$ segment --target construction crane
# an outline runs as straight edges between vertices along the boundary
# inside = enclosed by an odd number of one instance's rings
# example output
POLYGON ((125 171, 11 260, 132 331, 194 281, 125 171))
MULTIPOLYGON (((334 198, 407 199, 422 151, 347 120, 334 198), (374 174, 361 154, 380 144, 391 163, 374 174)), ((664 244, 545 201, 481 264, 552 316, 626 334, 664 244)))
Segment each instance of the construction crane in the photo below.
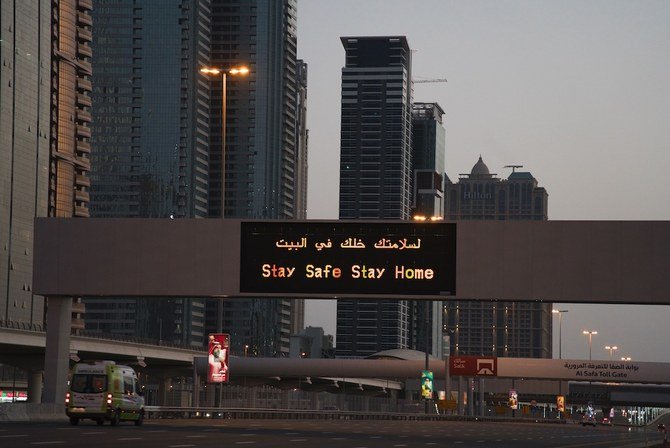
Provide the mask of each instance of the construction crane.
POLYGON ((447 79, 445 78, 437 78, 433 79, 424 79, 416 80, 418 79, 413 80, 413 83, 432 83, 447 82, 447 79))

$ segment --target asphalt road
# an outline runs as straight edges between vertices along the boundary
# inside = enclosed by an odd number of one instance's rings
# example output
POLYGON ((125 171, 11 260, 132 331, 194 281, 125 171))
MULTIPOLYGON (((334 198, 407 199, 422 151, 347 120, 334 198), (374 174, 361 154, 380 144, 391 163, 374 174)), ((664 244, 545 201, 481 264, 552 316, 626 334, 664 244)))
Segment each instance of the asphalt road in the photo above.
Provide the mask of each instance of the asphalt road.
POLYGON ((645 432, 621 427, 583 427, 572 424, 561 425, 522 423, 396 421, 307 420, 152 420, 137 428, 131 423, 122 423, 119 427, 97 426, 93 421, 82 421, 77 427, 66 423, 0 423, 0 448, 14 448, 48 446, 110 448, 140 447, 145 448, 229 447, 326 448, 455 447, 507 447, 511 448, 538 447, 586 448, 591 447, 643 447, 648 439, 651 447, 662 440, 656 431, 645 432))

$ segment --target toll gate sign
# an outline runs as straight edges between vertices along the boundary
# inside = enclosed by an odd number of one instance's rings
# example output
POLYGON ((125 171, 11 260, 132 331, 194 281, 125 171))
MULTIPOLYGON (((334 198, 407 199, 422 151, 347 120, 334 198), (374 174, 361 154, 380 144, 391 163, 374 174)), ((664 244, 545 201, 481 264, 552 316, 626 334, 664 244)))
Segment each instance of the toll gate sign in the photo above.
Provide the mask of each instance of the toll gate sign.
POLYGON ((241 252, 240 293, 257 293, 339 295, 434 295, 456 295, 456 223, 382 223, 360 222, 241 222, 241 252))

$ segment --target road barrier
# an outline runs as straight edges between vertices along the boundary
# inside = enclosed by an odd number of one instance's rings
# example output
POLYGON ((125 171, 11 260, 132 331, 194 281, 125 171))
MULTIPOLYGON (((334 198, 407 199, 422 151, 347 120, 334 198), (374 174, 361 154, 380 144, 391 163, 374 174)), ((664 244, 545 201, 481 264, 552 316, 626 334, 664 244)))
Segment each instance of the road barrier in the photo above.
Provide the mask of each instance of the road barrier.
POLYGON ((492 417, 464 416, 437 414, 401 413, 348 411, 322 410, 265 409, 232 408, 198 407, 176 407, 146 406, 145 411, 145 418, 150 419, 273 419, 296 420, 396 420, 419 421, 477 421, 500 422, 530 422, 560 424, 565 424, 566 420, 560 419, 492 417))

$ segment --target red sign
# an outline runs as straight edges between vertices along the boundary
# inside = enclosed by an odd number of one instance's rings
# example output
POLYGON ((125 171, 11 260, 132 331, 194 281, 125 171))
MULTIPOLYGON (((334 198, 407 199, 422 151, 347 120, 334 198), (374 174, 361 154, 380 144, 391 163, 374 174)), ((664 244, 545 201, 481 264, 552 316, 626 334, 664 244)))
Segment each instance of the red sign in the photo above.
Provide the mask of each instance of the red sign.
POLYGON ((450 359, 450 376, 497 376, 497 357, 461 356, 452 356, 450 359))
POLYGON ((208 357, 208 383, 221 383, 228 382, 229 378, 229 372, 228 367, 230 338, 229 334, 209 334, 208 357))

